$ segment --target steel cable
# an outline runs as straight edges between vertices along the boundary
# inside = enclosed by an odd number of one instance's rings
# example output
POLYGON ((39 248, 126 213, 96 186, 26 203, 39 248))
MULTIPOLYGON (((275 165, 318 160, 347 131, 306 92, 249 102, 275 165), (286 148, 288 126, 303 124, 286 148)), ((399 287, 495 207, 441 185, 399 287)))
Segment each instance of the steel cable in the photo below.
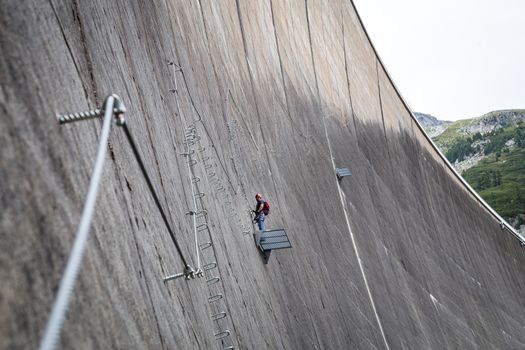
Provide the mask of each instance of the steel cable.
POLYGON ((127 139, 132 149, 134 155, 139 165, 141 171, 145 179, 156 205, 167 228, 171 238, 174 244, 185 267, 189 265, 188 264, 176 239, 173 231, 168 221, 157 194, 153 186, 150 178, 146 170, 145 166, 139 153, 133 138, 125 122, 122 126, 127 139))
POLYGON ((63 324, 65 313, 68 307, 70 298, 79 272, 81 262, 85 247, 89 234, 89 229, 94 210, 107 149, 107 145, 113 114, 113 108, 115 100, 114 96, 109 96, 105 102, 105 109, 102 130, 94 167, 82 213, 74 244, 69 257, 64 274, 60 283, 58 293, 54 304, 42 339, 38 350, 50 350, 56 347, 63 324))
MULTIPOLYGON (((59 288, 43 337, 39 346, 39 350, 50 350, 56 348, 71 295, 80 270, 80 266, 85 248, 89 235, 89 230, 95 208, 97 196, 105 159, 112 118, 115 112, 115 108, 116 102, 119 102, 118 97, 114 95, 109 95, 104 103, 104 113, 102 129, 94 166, 79 225, 76 236, 59 288)), ((130 133, 126 123, 117 123, 124 128, 124 132, 159 211, 182 261, 186 268, 189 267, 177 241, 158 198, 133 138, 130 133)))
MULTIPOLYGON (((178 92, 177 71, 177 65, 172 62, 168 65, 172 65, 174 70, 175 94, 175 100, 177 108, 177 111, 183 127, 184 135, 187 129, 186 124, 182 114, 182 111, 180 107, 178 92)), ((191 190, 194 207, 193 213, 197 213, 197 207, 194 189, 194 185, 192 182, 193 175, 191 170, 190 157, 189 147, 188 140, 185 134, 184 140, 186 146, 186 150, 187 164, 189 176, 191 190)), ((202 270, 200 258, 200 254, 197 229, 196 216, 197 215, 193 214, 193 221, 196 253, 197 263, 196 267, 197 273, 200 273, 202 270)), ((182 71, 182 67, 178 66, 178 70, 182 71)))

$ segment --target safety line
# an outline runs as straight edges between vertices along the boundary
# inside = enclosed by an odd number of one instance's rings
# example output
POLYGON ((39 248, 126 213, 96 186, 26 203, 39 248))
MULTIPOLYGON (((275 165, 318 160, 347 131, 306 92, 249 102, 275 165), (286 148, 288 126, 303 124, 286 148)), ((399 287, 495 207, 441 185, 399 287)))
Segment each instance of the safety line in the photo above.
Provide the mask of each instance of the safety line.
MULTIPOLYGON (((195 246, 197 262, 196 267, 197 273, 201 272, 202 268, 200 258, 200 251, 198 241, 197 225, 196 220, 197 205, 195 196, 194 187, 192 181, 193 176, 191 171, 190 158, 189 146, 188 142, 186 138, 186 123, 181 110, 179 100, 178 89, 177 72, 178 70, 182 72, 182 68, 178 65, 171 61, 170 65, 172 65, 174 70, 175 94, 175 100, 179 117, 183 126, 184 141, 186 145, 186 150, 187 164, 190 184, 194 206, 193 217, 194 234, 195 246)), ((193 102, 190 95, 191 101, 193 105, 193 102)), ((200 121, 200 114, 199 119, 200 121)))
POLYGON ((145 179, 149 189, 151 193, 169 233, 174 244, 185 267, 188 266, 187 261, 184 256, 173 231, 169 223, 162 207, 160 201, 156 192, 153 186, 150 178, 147 172, 141 157, 139 153, 133 138, 126 124, 123 125, 124 132, 129 143, 132 149, 134 155, 139 165, 141 171, 145 179))
POLYGON ((99 184, 102 175, 110 129, 113 113, 113 109, 115 98, 110 95, 105 102, 105 109, 102 129, 94 167, 81 217, 74 244, 69 257, 64 274, 60 283, 58 293, 40 345, 38 350, 50 350, 56 347, 63 324, 65 313, 68 307, 70 298, 79 272, 81 262, 89 234, 90 225, 94 211, 99 184))
MULTIPOLYGON (((197 184, 193 182, 194 174, 192 174, 190 161, 190 152, 189 145, 188 141, 186 137, 186 132, 184 132, 185 137, 184 139, 186 144, 186 148, 187 168, 188 168, 190 185, 192 193, 194 208, 192 216, 193 216, 193 221, 195 241, 195 245, 197 261, 196 268, 197 269, 196 274, 202 272, 202 269, 200 257, 200 251, 198 242, 197 225, 197 206, 195 193, 194 186, 197 186, 197 184)), ((198 137, 195 133, 195 138, 198 137)))

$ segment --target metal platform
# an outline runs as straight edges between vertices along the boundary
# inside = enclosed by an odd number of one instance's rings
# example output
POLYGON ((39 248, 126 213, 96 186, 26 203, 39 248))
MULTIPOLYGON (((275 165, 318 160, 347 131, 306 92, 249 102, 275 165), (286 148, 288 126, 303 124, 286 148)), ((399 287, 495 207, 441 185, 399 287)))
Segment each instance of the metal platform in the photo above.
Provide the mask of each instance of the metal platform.
POLYGON ((351 171, 347 168, 336 168, 336 175, 338 179, 339 180, 340 180, 345 177, 350 176, 352 175, 351 171))
POLYGON ((284 249, 292 247, 286 232, 284 229, 276 229, 272 230, 268 230, 261 232, 255 232, 254 237, 255 243, 259 249, 260 249, 264 259, 264 263, 267 264, 270 256, 271 251, 277 249, 284 249))

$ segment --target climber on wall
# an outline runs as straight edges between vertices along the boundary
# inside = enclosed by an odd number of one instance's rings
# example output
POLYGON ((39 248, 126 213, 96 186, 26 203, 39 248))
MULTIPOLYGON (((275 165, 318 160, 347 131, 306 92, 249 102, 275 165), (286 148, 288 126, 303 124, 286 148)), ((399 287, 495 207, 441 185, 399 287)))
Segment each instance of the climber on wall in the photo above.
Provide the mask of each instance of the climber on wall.
POLYGON ((258 223, 259 231, 263 232, 264 230, 264 224, 265 216, 269 215, 270 210, 270 206, 268 202, 268 201, 262 199, 262 198, 261 194, 257 193, 255 196, 256 201, 257 201, 255 209, 251 211, 255 214, 253 221, 258 223))

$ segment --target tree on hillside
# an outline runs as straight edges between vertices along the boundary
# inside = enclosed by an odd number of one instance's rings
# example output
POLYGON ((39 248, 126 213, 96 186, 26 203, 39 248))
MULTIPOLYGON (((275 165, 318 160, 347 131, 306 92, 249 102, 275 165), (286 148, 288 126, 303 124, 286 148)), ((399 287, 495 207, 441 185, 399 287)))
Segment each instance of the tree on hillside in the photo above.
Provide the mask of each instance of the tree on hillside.
POLYGON ((515 136, 515 145, 518 147, 525 147, 525 134, 524 129, 525 127, 521 126, 520 126, 516 129, 515 136))
POLYGON ((471 155, 475 153, 474 147, 473 149, 472 144, 473 138, 466 138, 455 143, 448 149, 445 155, 449 161, 453 163, 457 161, 462 161, 466 157, 471 155))

